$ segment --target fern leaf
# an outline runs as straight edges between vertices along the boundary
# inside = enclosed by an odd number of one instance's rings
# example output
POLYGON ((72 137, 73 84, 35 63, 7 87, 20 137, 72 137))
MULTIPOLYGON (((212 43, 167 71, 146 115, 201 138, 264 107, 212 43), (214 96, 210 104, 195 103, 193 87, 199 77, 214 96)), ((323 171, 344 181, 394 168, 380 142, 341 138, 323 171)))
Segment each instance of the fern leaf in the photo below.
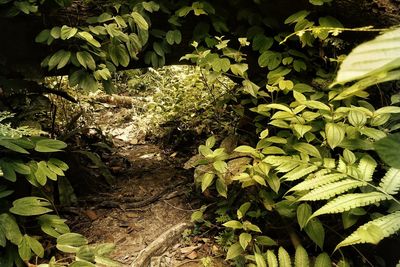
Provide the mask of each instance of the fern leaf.
POLYGON ((359 174, 359 178, 367 182, 372 180, 372 177, 376 167, 377 167, 377 163, 376 162, 371 156, 367 155, 365 155, 365 156, 361 158, 358 166, 359 174))
POLYGON ((300 166, 294 169, 283 176, 284 179, 285 177, 287 181, 293 181, 305 176, 313 172, 318 169, 318 167, 314 165, 309 166, 307 167, 303 165, 300 165, 300 166))
POLYGON ((327 184, 319 187, 313 190, 305 195, 298 200, 301 201, 312 201, 325 200, 337 195, 344 193, 351 189, 362 186, 364 186, 368 183, 350 179, 347 179, 336 182, 327 184))
POLYGON ((318 255, 315 261, 314 267, 331 267, 332 265, 331 259, 330 258, 328 254, 324 252, 318 255))
POLYGON ((309 267, 310 265, 309 261, 309 257, 305 249, 300 245, 296 248, 295 257, 295 267, 309 267))
POLYGON ((371 192, 369 193, 360 193, 348 194, 340 196, 334 199, 326 204, 315 212, 310 218, 310 219, 317 216, 324 214, 343 213, 341 212, 347 211, 353 208, 365 206, 372 204, 377 203, 381 201, 386 200, 390 197, 380 192, 371 192))
POLYGON ((278 267, 278 260, 276 256, 272 250, 268 250, 266 254, 267 259, 268 267, 278 267))
POLYGON ((315 178, 307 180, 304 181, 291 188, 289 191, 297 191, 310 190, 326 184, 327 184, 341 180, 343 178, 347 177, 347 175, 342 173, 332 173, 334 174, 330 174, 319 176, 315 178))
POLYGON ((381 189, 385 192, 389 194, 394 195, 398 193, 400 188, 400 169, 390 168, 387 172, 386 174, 379 185, 381 189))
POLYGON ((280 247, 278 251, 279 266, 282 267, 291 267, 292 265, 290 256, 286 250, 282 247, 280 247))
POLYGON ((371 243, 376 244, 383 239, 395 233, 400 230, 400 210, 391 214, 378 218, 367 223, 361 226, 349 236, 337 245, 335 249, 336 250, 342 247, 362 243, 371 243))

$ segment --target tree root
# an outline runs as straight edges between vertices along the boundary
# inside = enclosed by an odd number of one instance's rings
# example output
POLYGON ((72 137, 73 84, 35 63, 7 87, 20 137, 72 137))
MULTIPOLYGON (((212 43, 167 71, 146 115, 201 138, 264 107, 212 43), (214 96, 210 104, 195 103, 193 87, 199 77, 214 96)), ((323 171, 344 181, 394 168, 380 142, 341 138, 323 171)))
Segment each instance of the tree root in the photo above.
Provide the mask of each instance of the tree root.
POLYGON ((183 231, 189 227, 188 223, 183 222, 176 225, 171 228, 162 234, 148 246, 138 254, 137 258, 133 262, 130 267, 147 267, 150 263, 151 258, 157 255, 162 253, 171 246, 180 238, 183 231))

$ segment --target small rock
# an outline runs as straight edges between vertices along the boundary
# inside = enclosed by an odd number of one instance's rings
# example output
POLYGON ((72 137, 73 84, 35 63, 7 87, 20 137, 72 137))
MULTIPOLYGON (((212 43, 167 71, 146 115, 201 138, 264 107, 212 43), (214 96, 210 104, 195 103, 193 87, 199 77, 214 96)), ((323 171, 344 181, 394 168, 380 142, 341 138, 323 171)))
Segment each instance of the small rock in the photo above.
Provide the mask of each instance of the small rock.
POLYGON ((192 260, 197 258, 198 256, 197 252, 196 251, 192 251, 190 254, 186 255, 186 257, 192 260))
POLYGON ((198 249, 201 245, 199 246, 192 246, 181 248, 180 251, 182 254, 188 254, 195 250, 196 249, 198 249))

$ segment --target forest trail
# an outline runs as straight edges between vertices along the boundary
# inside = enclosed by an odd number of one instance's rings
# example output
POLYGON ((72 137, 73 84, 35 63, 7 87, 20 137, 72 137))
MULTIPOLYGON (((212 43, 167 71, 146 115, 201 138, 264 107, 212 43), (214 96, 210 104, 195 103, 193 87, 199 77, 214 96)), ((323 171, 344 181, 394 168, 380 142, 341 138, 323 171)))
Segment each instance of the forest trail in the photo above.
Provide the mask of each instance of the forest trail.
MULTIPOLYGON (((189 200, 193 178, 189 172, 181 167, 185 160, 176 152, 168 153, 156 145, 146 144, 133 145, 117 140, 117 151, 116 156, 126 159, 128 168, 116 166, 109 167, 116 173, 117 182, 111 192, 103 192, 96 195, 89 195, 69 219, 72 230, 86 236, 91 243, 113 243, 117 246, 112 257, 124 266, 131 266, 138 254, 169 229, 174 226, 185 222, 189 225, 188 229, 192 228, 190 221, 190 215, 199 204, 189 200)), ((190 233, 191 230, 187 230, 182 234, 180 232, 176 244, 171 244, 162 255, 152 255, 150 267, 205 266, 200 263, 201 257, 221 254, 210 238, 185 238, 185 233, 190 233)), ((214 267, 225 265, 216 264, 213 258, 214 267)))

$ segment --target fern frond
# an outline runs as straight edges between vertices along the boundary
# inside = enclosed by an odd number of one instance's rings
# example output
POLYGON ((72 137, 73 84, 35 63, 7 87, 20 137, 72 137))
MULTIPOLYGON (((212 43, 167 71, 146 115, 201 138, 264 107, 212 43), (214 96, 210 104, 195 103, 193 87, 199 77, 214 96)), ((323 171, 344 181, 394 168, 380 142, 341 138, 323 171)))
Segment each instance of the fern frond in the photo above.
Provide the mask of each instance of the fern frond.
POLYGON ((279 266, 282 267, 291 267, 292 265, 290 256, 288 252, 282 247, 280 247, 278 251, 279 266))
POLYGON ((399 231, 400 227, 400 210, 391 214, 378 218, 367 223, 361 226, 349 236, 341 242, 336 246, 335 251, 341 247, 362 243, 371 243, 376 244, 383 239, 399 231))
POLYGON ((343 213, 341 212, 347 211, 354 208, 359 207, 365 206, 383 201, 389 199, 390 197, 383 193, 379 192, 371 192, 369 193, 360 193, 348 194, 340 196, 332 200, 316 211, 310 218, 310 219, 317 216, 324 214, 343 213))
POLYGON ((284 179, 288 181, 293 181, 301 178, 317 170, 318 168, 318 167, 314 165, 308 166, 300 165, 300 166, 287 173, 282 177, 287 179, 284 179))
POLYGON ((278 267, 278 260, 275 254, 272 250, 268 250, 266 254, 268 266, 271 267, 278 267))
POLYGON ((318 187, 323 185, 338 181, 346 177, 347 177, 347 175, 342 173, 332 173, 334 174, 330 174, 319 176, 315 178, 307 180, 304 181, 291 188, 289 191, 297 191, 310 190, 318 187))
POLYGON ((387 174, 383 177, 379 186, 383 191, 389 194, 394 195, 398 193, 400 188, 400 169, 391 168, 385 173, 387 174))
POLYGON ((376 161, 370 156, 368 155, 366 155, 361 158, 358 166, 359 174, 359 178, 365 181, 372 181, 372 177, 377 165, 376 161))
POLYGON ((326 184, 315 189, 305 195, 298 200, 301 201, 312 201, 325 200, 333 197, 334 196, 341 194, 350 190, 357 187, 364 186, 368 183, 360 181, 359 181, 352 179, 347 179, 336 182, 327 184, 326 184))
POLYGON ((295 267, 308 267, 310 266, 309 257, 306 250, 300 245, 296 248, 295 257, 295 267))

